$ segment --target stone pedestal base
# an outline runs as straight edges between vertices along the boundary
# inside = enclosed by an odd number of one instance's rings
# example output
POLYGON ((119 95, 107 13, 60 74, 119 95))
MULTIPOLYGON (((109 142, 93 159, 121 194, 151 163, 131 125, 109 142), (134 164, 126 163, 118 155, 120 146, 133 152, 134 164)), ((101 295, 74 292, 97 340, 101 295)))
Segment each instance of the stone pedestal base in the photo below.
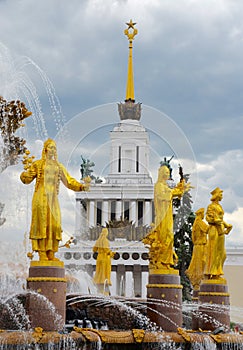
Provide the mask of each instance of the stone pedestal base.
POLYGON ((149 283, 147 286, 147 314, 151 321, 156 323, 159 326, 165 331, 172 332, 177 331, 177 328, 182 326, 182 286, 180 283, 180 278, 178 270, 172 270, 171 268, 170 274, 155 274, 150 272, 149 279, 149 283))
POLYGON ((61 330, 65 323, 66 301, 66 283, 64 266, 64 262, 54 261, 32 261, 29 270, 29 276, 27 279, 27 287, 30 291, 34 291, 37 293, 29 293, 27 300, 27 312, 29 316, 32 328, 40 327, 47 331, 61 330))
POLYGON ((198 299, 199 289, 195 290, 197 289, 193 289, 192 300, 193 302, 198 303, 198 299))
POLYGON ((223 326, 226 330, 230 330, 230 306, 228 289, 226 279, 210 279, 208 280, 204 280, 201 282, 199 294, 198 322, 198 327, 204 330, 208 330, 213 331, 218 328, 223 326))

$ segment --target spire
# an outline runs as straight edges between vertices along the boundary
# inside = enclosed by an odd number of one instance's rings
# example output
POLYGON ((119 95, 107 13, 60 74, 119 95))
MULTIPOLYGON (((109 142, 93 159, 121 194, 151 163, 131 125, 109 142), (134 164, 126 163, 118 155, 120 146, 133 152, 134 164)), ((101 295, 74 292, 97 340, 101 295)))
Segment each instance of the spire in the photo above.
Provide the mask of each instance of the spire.
POLYGON ((127 84, 126 91, 126 97, 125 102, 129 101, 134 102, 135 102, 134 86, 133 67, 132 51, 133 47, 133 40, 135 36, 138 32, 136 28, 133 27, 137 24, 133 22, 132 23, 132 18, 129 23, 125 23, 127 24, 128 28, 124 30, 124 34, 128 37, 129 43, 129 49, 128 68, 127 84))
POLYGON ((132 20, 129 21, 131 22, 127 23, 128 28, 124 30, 124 34, 128 37, 129 43, 129 47, 128 70, 127 85, 126 92, 126 96, 125 103, 119 103, 118 106, 118 110, 120 118, 121 121, 128 120, 130 120, 139 121, 141 117, 141 103, 135 103, 134 84, 133 72, 132 51, 132 45, 134 37, 138 32, 134 27, 136 23, 132 22, 132 20))

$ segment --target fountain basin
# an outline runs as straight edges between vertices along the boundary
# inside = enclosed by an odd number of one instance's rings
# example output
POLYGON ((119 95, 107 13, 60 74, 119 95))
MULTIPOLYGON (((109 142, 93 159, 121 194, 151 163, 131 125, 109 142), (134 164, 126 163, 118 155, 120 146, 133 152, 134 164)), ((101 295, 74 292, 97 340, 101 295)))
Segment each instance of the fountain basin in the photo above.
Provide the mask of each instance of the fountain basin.
POLYGON ((13 349, 36 349, 40 350, 45 349, 83 349, 88 350, 94 349, 117 350, 121 349, 126 350, 143 349, 141 350, 152 349, 194 349, 198 347, 200 349, 242 349, 243 345, 243 334, 225 333, 215 335, 210 332, 196 332, 179 328, 177 332, 156 332, 146 331, 139 329, 135 329, 123 331, 115 330, 99 330, 87 328, 82 328, 74 327, 70 334, 61 334, 57 332, 45 332, 40 328, 36 328, 33 332, 15 331, 2 331, 0 334, 0 348, 4 350, 13 349))

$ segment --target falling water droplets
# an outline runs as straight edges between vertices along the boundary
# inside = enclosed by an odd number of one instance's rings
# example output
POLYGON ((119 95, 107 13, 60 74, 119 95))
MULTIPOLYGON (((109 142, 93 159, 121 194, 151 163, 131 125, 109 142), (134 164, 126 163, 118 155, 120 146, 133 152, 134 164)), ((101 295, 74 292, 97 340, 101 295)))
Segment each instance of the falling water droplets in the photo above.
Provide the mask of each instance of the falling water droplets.
MULTIPOLYGON (((17 56, 13 57, 7 47, 0 42, 0 78, 2 87, 1 92, 5 99, 19 99, 24 101, 32 113, 31 119, 34 125, 35 138, 38 138, 44 140, 48 137, 48 132, 46 126, 47 118, 51 118, 54 122, 55 126, 55 134, 61 130, 62 130, 62 138, 67 137, 67 132, 65 128, 65 118, 62 112, 61 106, 53 85, 43 70, 30 58, 26 56, 17 56), (33 80, 35 73, 40 77, 44 87, 45 92, 47 95, 51 111, 51 116, 44 117, 39 95, 43 95, 43 91, 39 94, 33 80), (34 67, 34 72, 30 69, 34 67)), ((23 128, 19 133, 27 133, 27 128, 23 128)))

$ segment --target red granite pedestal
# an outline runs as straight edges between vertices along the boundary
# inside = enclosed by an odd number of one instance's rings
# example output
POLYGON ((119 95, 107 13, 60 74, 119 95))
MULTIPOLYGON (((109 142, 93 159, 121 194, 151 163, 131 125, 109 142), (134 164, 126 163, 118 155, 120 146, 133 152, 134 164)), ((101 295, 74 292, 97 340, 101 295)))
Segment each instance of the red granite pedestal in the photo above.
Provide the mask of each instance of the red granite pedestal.
POLYGON ((204 330, 208 330, 213 331, 218 328, 223 326, 226 331, 230 329, 230 305, 228 289, 227 283, 225 279, 222 278, 218 279, 213 279, 203 280, 200 286, 200 290, 198 294, 199 298, 198 319, 198 327, 204 330))
POLYGON ((66 302, 66 283, 64 263, 59 261, 32 261, 29 270, 29 276, 27 279, 27 286, 28 290, 38 292, 36 293, 29 293, 27 300, 27 310, 32 328, 40 327, 47 331, 61 330, 65 324, 66 302), (45 298, 49 299, 47 302, 45 298))
POLYGON ((193 289, 192 300, 193 302, 198 303, 198 299, 199 289, 193 289))
POLYGON ((151 270, 149 274, 149 283, 147 286, 147 314, 151 321, 156 323, 159 326, 165 331, 172 332, 177 331, 177 328, 182 326, 182 286, 180 283, 180 278, 178 270, 170 269, 168 273, 165 274, 166 270, 151 270))

